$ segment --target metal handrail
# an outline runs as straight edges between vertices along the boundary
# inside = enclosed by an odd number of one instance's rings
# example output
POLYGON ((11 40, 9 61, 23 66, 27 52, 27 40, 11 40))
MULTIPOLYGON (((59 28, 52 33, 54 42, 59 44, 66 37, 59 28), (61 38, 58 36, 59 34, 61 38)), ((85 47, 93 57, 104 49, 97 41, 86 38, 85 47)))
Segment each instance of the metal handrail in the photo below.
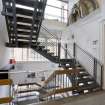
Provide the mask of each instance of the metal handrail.
MULTIPOLYGON (((60 42, 61 44, 61 38, 58 38, 58 36, 49 31, 47 27, 43 25, 41 26, 43 30, 44 29, 49 35, 50 33, 51 38, 53 38, 57 39, 58 43, 60 42)), ((69 51, 67 50, 69 49, 63 48, 65 47, 61 45, 61 48, 65 51, 66 50, 69 57, 71 58, 72 57, 69 51)))
POLYGON ((42 29, 43 29, 47 32, 53 37, 54 37, 58 40, 59 40, 61 39, 57 37, 59 36, 53 34, 53 33, 48 30, 47 27, 46 28, 43 24, 41 25, 42 29))
POLYGON ((102 63, 95 57, 85 50, 75 43, 74 44, 74 59, 75 57, 76 61, 80 61, 79 62, 82 66, 83 67, 88 71, 91 76, 93 76, 93 77, 96 82, 101 88, 102 90, 103 86, 103 68, 104 68, 102 63), (83 59, 80 59, 80 55, 83 54, 83 57, 87 57, 85 58, 84 58, 86 62, 84 64, 83 59), (79 53, 79 57, 78 55, 79 53))
POLYGON ((68 54, 71 59, 72 57, 69 50, 65 48, 62 46, 61 47, 65 50, 67 50, 67 54, 68 54))
POLYGON ((88 52, 75 43, 76 46, 80 49, 91 58, 96 60, 98 64, 100 64, 102 67, 103 65, 98 59, 88 52))

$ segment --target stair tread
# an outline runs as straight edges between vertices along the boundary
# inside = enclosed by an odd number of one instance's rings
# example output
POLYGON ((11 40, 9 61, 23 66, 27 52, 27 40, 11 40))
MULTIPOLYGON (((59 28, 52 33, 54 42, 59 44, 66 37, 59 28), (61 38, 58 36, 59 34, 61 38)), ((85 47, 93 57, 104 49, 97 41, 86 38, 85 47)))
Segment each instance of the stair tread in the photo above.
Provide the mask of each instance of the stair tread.
MULTIPOLYGON (((32 26, 27 25, 17 24, 17 30, 21 29, 22 30, 31 30, 32 28, 32 26)), ((34 29, 35 33, 38 28, 38 26, 34 26, 34 29)), ((13 26, 12 24, 11 29, 13 26)))
MULTIPOLYGON (((18 39, 30 40, 30 35, 29 37, 17 36, 17 40, 18 39)), ((36 37, 32 37, 32 40, 36 40, 36 37)), ((15 39, 15 36, 11 36, 11 38, 15 39)))
POLYGON ((78 79, 79 84, 80 83, 83 82, 87 82, 94 81, 94 79, 92 78, 83 78, 85 79, 81 78, 83 79, 78 79))
POLYGON ((54 53, 50 52, 47 54, 54 55, 54 53))
MULTIPOLYGON (((31 33, 24 30, 20 30, 22 31, 18 30, 17 29, 17 34, 20 35, 24 35, 29 36, 30 34, 31 33)), ((37 33, 35 32, 33 32, 33 35, 37 35, 37 33)), ((13 33, 12 29, 11 32, 12 33, 13 33)))
MULTIPOLYGON (((30 7, 34 7, 34 3, 37 1, 34 0, 16 0, 16 3, 19 4, 25 5, 30 7)), ((41 2, 39 2, 39 6, 38 7, 42 6, 44 4, 41 2)))
POLYGON ((35 94, 34 94, 32 95, 31 95, 19 96, 16 98, 23 98, 35 96, 35 94))
MULTIPOLYGON (((29 41, 18 41, 18 47, 26 47, 24 46, 28 47, 29 45, 29 41)), ((17 47, 15 43, 16 42, 12 43, 6 43, 6 46, 9 47, 17 47)), ((40 44, 40 42, 31 42, 32 44, 32 46, 37 47, 35 46, 40 44)))
MULTIPOLYGON (((16 16, 16 18, 17 22, 24 23, 26 23, 31 24, 32 22, 32 18, 24 17, 16 16)), ((40 18, 36 19, 35 18, 35 22, 37 25, 40 21, 40 18)), ((9 17, 10 21, 13 21, 13 17, 9 17)))
POLYGON ((85 72, 84 73, 80 73, 79 72, 78 77, 86 76, 90 76, 89 73, 85 72))
POLYGON ((91 84, 89 84, 81 86, 80 88, 80 85, 78 90, 82 90, 91 89, 100 88, 98 87, 100 86, 95 83, 91 84))
POLYGON ((72 59, 60 59, 61 64, 64 63, 62 64, 69 63, 70 63, 74 61, 74 59, 70 58, 72 59))
POLYGON ((17 85, 19 86, 30 85, 37 85, 41 87, 41 85, 35 82, 36 83, 29 82, 31 83, 21 83, 17 85))
MULTIPOLYGON (((33 10, 29 9, 22 8, 16 7, 16 15, 21 15, 28 16, 32 17, 33 15, 33 10)), ((36 16, 39 17, 41 17, 39 16, 43 13, 42 12, 38 12, 40 11, 36 12, 36 16)), ((8 8, 8 13, 12 13, 12 8, 8 8)))

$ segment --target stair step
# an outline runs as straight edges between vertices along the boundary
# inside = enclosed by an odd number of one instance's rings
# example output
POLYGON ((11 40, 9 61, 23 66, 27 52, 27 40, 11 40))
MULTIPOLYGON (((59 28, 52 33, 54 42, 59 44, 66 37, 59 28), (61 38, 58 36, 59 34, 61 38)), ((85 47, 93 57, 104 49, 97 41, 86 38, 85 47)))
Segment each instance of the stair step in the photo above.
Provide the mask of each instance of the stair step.
MULTIPOLYGON (((22 30, 21 31, 17 30, 17 34, 19 35, 23 35, 30 36, 30 30, 29 32, 22 30)), ((35 32, 33 32, 33 35, 37 35, 37 33, 35 32)), ((11 33, 14 33, 12 30, 11 33)))
POLYGON ((43 52, 47 53, 51 50, 48 49, 44 49, 43 52))
POLYGON ((19 93, 24 93, 31 92, 38 91, 38 89, 35 89, 31 90, 23 90, 17 92, 19 93))
POLYGON ((87 90, 99 88, 99 87, 100 86, 95 83, 91 84, 89 84, 81 86, 79 89, 80 90, 87 90))
POLYGON ((44 51, 45 46, 39 45, 38 47, 42 48, 44 51))
POLYGON ((46 94, 47 93, 45 89, 41 88, 35 88, 37 89, 33 89, 21 90, 17 92, 20 93, 24 93, 37 91, 41 93, 39 94, 46 94))
MULTIPOLYGON (((28 40, 27 42, 23 41, 18 41, 18 43, 23 44, 29 44, 28 40)), ((33 45, 39 45, 41 43, 39 42, 32 42, 33 45)))
MULTIPOLYGON (((25 31, 30 30, 30 34, 32 29, 32 26, 27 25, 24 25, 20 24, 22 25, 18 24, 17 25, 17 30, 27 30, 25 31)), ((37 29, 38 31, 38 26, 37 26, 35 27, 34 28, 35 33, 37 29)), ((12 23, 11 28, 14 26, 12 23)))
POLYGON ((53 53, 49 52, 51 53, 47 53, 53 56, 55 54, 53 53))
POLYGON ((38 47, 33 47, 36 49, 42 51, 44 51, 44 48, 46 47, 42 46, 36 46, 38 47))
MULTIPOLYGON (((31 7, 34 7, 34 5, 36 1, 34 0, 16 0, 16 3, 19 4, 31 7)), ((38 6, 40 9, 43 5, 43 3, 41 2, 40 3, 39 1, 38 6)))
POLYGON ((19 96, 15 97, 19 99, 20 98, 26 98, 31 97, 36 95, 34 93, 33 95, 29 95, 19 96))
POLYGON ((91 78, 86 78, 82 79, 84 78, 80 79, 79 78, 78 83, 80 83, 91 82, 95 80, 91 78))
POLYGON ((94 92, 100 90, 99 84, 98 86, 96 83, 92 83, 94 84, 89 84, 81 86, 78 86, 80 87, 76 90, 73 90, 73 95, 77 94, 77 95, 81 94, 85 94, 90 92, 94 92), (85 92, 86 91, 88 92, 85 92))
POLYGON ((58 56, 54 56, 52 57, 58 58, 58 56))
POLYGON ((72 67, 71 66, 70 64, 66 65, 65 64, 61 64, 61 67, 68 68, 72 67))
POLYGON ((85 72, 84 73, 80 73, 79 72, 78 77, 90 76, 89 73, 85 72))
MULTIPOLYGON (((17 16, 16 18, 17 22, 24 23, 32 24, 32 18, 23 17, 17 16)), ((36 19, 35 18, 35 23, 38 24, 39 24, 40 20, 40 18, 36 19)), ((13 21, 13 17, 9 17, 9 20, 12 21, 13 21)))
MULTIPOLYGON (((29 37, 17 36, 17 39, 30 40, 31 39, 29 35, 29 37)), ((16 37, 15 36, 11 36, 11 38, 16 39, 16 37)), ((36 40, 37 39, 32 37, 32 40, 36 40)))
MULTIPOLYGON (((33 10, 29 9, 22 8, 16 7, 16 15, 21 15, 33 17, 33 10)), ((38 11, 37 13, 36 11, 36 16, 37 18, 41 16, 42 12, 38 11)), ((12 8, 9 8, 8 11, 10 13, 12 13, 12 8)))
POLYGON ((82 67, 76 67, 76 69, 79 69, 80 71, 84 71, 86 70, 82 67))
MULTIPOLYGON (((32 18, 33 14, 33 11, 31 10, 20 8, 16 8, 16 13, 19 15, 31 16, 32 18)), ((37 12, 36 15, 37 17, 41 16, 42 13, 41 12, 37 12)))
POLYGON ((75 60, 73 59, 60 59, 60 62, 63 63, 68 63, 75 60))
MULTIPOLYGON (((18 47, 28 47, 29 45, 29 41, 18 41, 18 47)), ((17 47, 16 44, 16 42, 12 42, 14 43, 6 43, 5 45, 8 47, 17 47)), ((35 46, 40 44, 40 42, 39 42, 31 42, 33 47, 37 47, 35 46)))
POLYGON ((35 82, 36 83, 29 82, 31 83, 22 83, 17 85, 19 86, 23 86, 32 85, 36 85, 40 87, 41 87, 41 85, 35 82))

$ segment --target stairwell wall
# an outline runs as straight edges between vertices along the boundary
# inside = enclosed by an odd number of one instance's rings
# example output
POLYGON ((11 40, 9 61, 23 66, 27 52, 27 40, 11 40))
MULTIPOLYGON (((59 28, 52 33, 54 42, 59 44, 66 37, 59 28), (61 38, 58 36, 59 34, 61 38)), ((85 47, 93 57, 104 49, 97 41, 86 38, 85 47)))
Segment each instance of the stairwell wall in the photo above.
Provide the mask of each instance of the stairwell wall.
MULTIPOLYGON (((2 68, 8 64, 9 62, 9 49, 5 47, 5 43, 8 39, 8 34, 7 33, 5 21, 5 16, 4 18, 1 14, 2 8, 2 0, 0 0, 0 68, 2 68)), ((9 88, 11 87, 7 86, 0 86, 0 98, 9 97, 9 88)), ((7 103, 3 104, 0 105, 8 105, 8 103, 6 104, 7 103)))
POLYGON ((8 41, 8 35, 6 27, 5 19, 6 18, 1 15, 2 7, 2 0, 0 0, 0 68, 1 68, 8 64, 9 54, 9 49, 5 47, 5 42, 8 41))
MULTIPOLYGON (((61 38, 66 40, 64 41, 68 43, 69 52, 70 50, 72 57, 73 55, 73 43, 75 42, 83 49, 88 52, 95 57, 103 64, 104 64, 103 55, 104 55, 103 50, 103 46, 102 48, 103 44, 102 42, 103 38, 102 31, 103 31, 102 26, 103 22, 104 18, 103 20, 102 8, 100 8, 90 14, 86 17, 77 21, 76 23, 72 24, 63 32, 63 37, 61 38)), ((83 58, 85 57, 82 55, 80 55, 80 59, 78 59, 88 67, 90 67, 90 63, 87 63, 87 58, 83 58)), ((91 71, 87 71, 91 74, 94 72, 91 71)), ((104 88, 105 90, 105 86, 104 84, 104 88)), ((104 81, 102 82, 105 82, 105 78, 104 81)))
MULTIPOLYGON (((102 53, 100 49, 101 33, 101 19, 100 10, 96 10, 98 11, 95 11, 95 13, 91 14, 87 17, 83 19, 82 19, 75 23, 71 25, 67 28, 68 29, 64 31, 62 39, 65 39, 65 42, 67 42, 70 48, 70 46, 72 47, 73 42, 75 42, 82 48, 94 56, 101 61, 102 61, 102 56, 101 58, 102 54, 100 53, 102 53)), ((73 48, 72 49, 73 51, 73 48)), ((73 53, 72 54, 73 56, 73 53)))

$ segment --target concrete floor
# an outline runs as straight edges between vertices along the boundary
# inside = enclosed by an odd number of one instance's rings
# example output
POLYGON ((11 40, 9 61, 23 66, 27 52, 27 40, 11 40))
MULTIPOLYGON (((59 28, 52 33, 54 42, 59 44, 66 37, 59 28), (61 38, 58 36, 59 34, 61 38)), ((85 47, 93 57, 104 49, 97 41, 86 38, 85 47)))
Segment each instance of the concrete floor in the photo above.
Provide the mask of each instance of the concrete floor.
MULTIPOLYGON (((105 105, 105 91, 101 91, 103 92, 99 92, 86 95, 78 96, 70 98, 67 98, 55 101, 47 102, 41 104, 37 104, 38 105, 105 105)), ((32 105, 36 105, 36 104, 32 104, 32 105)))

